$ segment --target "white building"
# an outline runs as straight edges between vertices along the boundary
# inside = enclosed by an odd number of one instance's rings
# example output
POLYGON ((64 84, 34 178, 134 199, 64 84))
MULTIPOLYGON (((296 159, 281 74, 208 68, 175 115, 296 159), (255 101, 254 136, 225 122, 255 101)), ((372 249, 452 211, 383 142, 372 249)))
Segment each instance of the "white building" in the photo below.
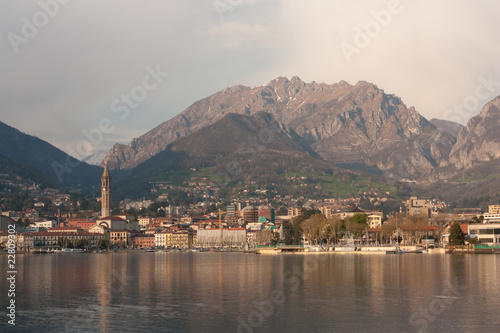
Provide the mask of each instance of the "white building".
POLYGON ((34 222, 32 225, 36 228, 44 228, 49 229, 55 227, 57 227, 57 221, 53 220, 49 221, 34 222))
POLYGON ((379 215, 368 215, 367 220, 367 221, 369 228, 380 228, 382 225, 382 217, 379 215))
POLYGON ((159 232, 154 234, 155 238, 155 247, 161 247, 163 248, 168 246, 171 245, 172 237, 172 232, 170 231, 165 231, 163 232, 159 232))
POLYGON ((300 208, 294 207, 289 207, 288 210, 288 216, 296 217, 297 216, 300 214, 300 208))
POLYGON ((500 223, 485 223, 479 224, 475 223, 468 226, 470 238, 478 237, 479 244, 483 245, 494 246, 500 246, 500 223))
POLYGON ((163 207, 163 211, 164 210, 166 214, 171 215, 179 215, 181 212, 181 207, 175 206, 170 206, 166 207, 163 207))
POLYGON ((489 213, 492 214, 500 214, 500 205, 489 205, 489 213))
POLYGON ((264 224, 260 222, 256 222, 258 223, 247 223, 246 228, 248 230, 255 231, 259 231, 264 229, 264 224))
POLYGON ((103 218, 97 219, 96 224, 101 226, 106 227, 112 230, 133 230, 140 231, 138 220, 132 215, 124 214, 119 214, 117 215, 110 216, 103 218))
POLYGON ((105 226, 97 224, 95 224, 95 225, 85 230, 89 233, 96 233, 103 234, 109 232, 111 229, 105 226))
POLYGON ((212 228, 210 229, 201 229, 197 230, 197 242, 199 246, 206 247, 215 247, 220 246, 221 242, 220 237, 222 233, 222 246, 242 246, 246 243, 247 237, 247 232, 245 228, 227 229, 222 229, 222 231, 217 228, 212 228))
POLYGON ((148 217, 141 217, 143 218, 138 218, 138 223, 140 227, 144 227, 146 226, 152 222, 152 218, 148 217))
POLYGON ((499 223, 500 221, 500 213, 484 213, 483 216, 484 218, 483 223, 499 223))

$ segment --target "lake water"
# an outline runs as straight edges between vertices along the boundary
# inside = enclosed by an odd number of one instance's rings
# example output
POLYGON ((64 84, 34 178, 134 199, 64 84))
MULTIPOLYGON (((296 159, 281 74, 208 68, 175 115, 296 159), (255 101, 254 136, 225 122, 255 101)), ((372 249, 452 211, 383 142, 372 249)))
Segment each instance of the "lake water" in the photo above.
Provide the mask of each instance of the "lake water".
POLYGON ((2 332, 273 332, 500 332, 500 255, 448 255, 406 254, 402 255, 318 254, 261 255, 236 253, 162 253, 130 252, 126 253, 83 254, 16 255, 16 328, 7 324, 7 255, 0 256, 2 332))

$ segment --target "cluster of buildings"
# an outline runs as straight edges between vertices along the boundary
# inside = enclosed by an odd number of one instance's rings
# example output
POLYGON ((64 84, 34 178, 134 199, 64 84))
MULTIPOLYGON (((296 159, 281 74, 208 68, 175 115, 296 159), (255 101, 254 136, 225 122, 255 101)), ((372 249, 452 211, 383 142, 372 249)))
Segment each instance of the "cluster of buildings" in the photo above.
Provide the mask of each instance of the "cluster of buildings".
POLYGON ((479 244, 491 246, 500 246, 500 205, 489 205, 488 213, 482 214, 482 222, 480 218, 477 223, 471 223, 467 224, 469 239, 473 238, 477 238, 477 241, 479 244))
MULTIPOLYGON (((170 207, 167 217, 153 218, 122 214, 111 215, 110 203, 111 191, 111 178, 106 164, 101 180, 101 216, 92 218, 69 218, 64 222, 50 220, 35 222, 23 230, 18 230, 17 239, 17 247, 19 251, 29 251, 37 248, 54 249, 68 247, 83 247, 92 249, 107 248, 165 248, 186 249, 194 247, 207 248, 221 247, 240 248, 248 246, 269 244, 272 240, 283 239, 282 222, 299 216, 302 208, 289 207, 286 215, 276 216, 274 209, 267 205, 256 206, 250 205, 243 207, 241 203, 235 203, 226 207, 225 212, 197 217, 180 214, 178 207, 170 207)), ((398 236, 394 241, 412 244, 427 239, 443 239, 446 244, 447 229, 433 225, 433 220, 439 215, 436 202, 412 197, 404 203, 406 211, 410 216, 417 216, 430 222, 425 225, 400 225, 395 232, 398 236)), ((442 214, 439 218, 452 222, 458 220, 475 221, 479 223, 461 223, 462 229, 469 239, 476 238, 481 245, 500 246, 500 205, 491 205, 487 214, 473 210, 463 210, 458 212, 442 214)), ((337 218, 341 220, 360 214, 367 214, 367 230, 364 236, 366 241, 375 242, 380 239, 384 216, 382 211, 363 210, 355 206, 344 206, 333 200, 327 200, 315 206, 326 218, 337 218)), ((2 215, 0 230, 0 244, 7 239, 7 224, 13 223, 12 219, 2 215)))
MULTIPOLYGON (((34 222, 27 228, 18 231, 16 239, 18 251, 26 252, 35 249, 44 249, 48 251, 66 247, 83 247, 93 249, 97 249, 105 247, 118 248, 172 248, 185 249, 193 247, 242 247, 249 242, 254 242, 258 238, 251 234, 267 229, 274 230, 274 210, 269 207, 257 207, 249 206, 242 208, 240 204, 230 205, 224 215, 224 219, 207 216, 194 219, 188 216, 178 217, 174 209, 170 217, 152 218, 147 217, 139 218, 129 214, 119 214, 111 215, 110 203, 111 183, 108 167, 105 166, 101 181, 101 217, 93 218, 70 218, 62 223, 54 220, 34 222)), ((2 225, 0 229, 0 244, 7 236, 8 224, 13 224, 14 220, 2 215, 2 225)))

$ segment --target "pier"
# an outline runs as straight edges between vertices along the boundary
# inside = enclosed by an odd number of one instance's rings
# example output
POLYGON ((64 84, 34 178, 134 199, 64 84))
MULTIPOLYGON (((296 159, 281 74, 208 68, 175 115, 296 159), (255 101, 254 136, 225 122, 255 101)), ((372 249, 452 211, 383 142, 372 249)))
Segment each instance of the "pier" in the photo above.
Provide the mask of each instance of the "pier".
POLYGON ((270 245, 268 246, 257 246, 256 251, 257 254, 269 254, 290 253, 294 253, 307 252, 309 248, 302 246, 304 245, 270 245))

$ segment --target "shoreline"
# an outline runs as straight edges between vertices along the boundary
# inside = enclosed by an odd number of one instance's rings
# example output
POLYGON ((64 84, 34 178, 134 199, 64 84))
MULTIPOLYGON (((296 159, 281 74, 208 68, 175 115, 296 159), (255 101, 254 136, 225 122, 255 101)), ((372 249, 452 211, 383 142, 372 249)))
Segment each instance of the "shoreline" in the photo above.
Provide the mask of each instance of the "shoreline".
MULTIPOLYGON (((492 249, 458 248, 449 248, 417 249, 416 246, 401 246, 399 253, 393 245, 388 247, 382 247, 378 248, 374 247, 362 248, 358 250, 340 250, 322 251, 310 250, 310 248, 299 247, 293 250, 282 248, 259 248, 247 250, 217 250, 213 249, 209 250, 193 250, 189 249, 183 250, 178 250, 144 249, 126 249, 112 250, 101 252, 92 251, 84 252, 54 252, 50 251, 34 252, 16 252, 16 255, 29 255, 33 254, 38 255, 57 255, 61 254, 66 255, 92 254, 137 253, 143 252, 150 253, 240 253, 266 255, 279 255, 283 254, 306 255, 315 255, 330 254, 343 255, 347 254, 366 255, 411 254, 452 254, 456 255, 471 254, 500 254, 500 249, 490 248, 492 249)), ((0 255, 9 255, 8 251, 0 251, 0 255)))

